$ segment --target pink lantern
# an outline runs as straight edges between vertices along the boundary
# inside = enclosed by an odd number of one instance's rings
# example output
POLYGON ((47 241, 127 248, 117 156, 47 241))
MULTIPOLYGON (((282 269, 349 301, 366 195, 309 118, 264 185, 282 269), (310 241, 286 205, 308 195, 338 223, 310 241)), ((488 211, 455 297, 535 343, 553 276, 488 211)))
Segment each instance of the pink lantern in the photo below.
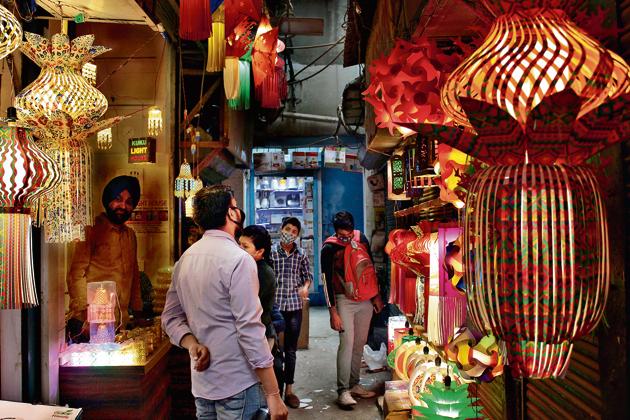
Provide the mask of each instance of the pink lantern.
MULTIPOLYGON (((59 171, 54 161, 36 146, 29 131, 10 122, 10 126, 0 126, 0 309, 18 309, 38 305, 32 264, 31 227, 30 207, 38 196, 42 195, 54 188, 60 179, 59 171)), ((15 108, 9 113, 11 119, 15 116, 15 108)))
POLYGON ((496 166, 484 170, 475 176, 468 195, 468 211, 465 218, 465 230, 468 307, 474 324, 483 332, 491 332, 506 342, 511 369, 515 376, 534 378, 558 377, 564 375, 568 367, 573 342, 591 331, 602 317, 609 287, 609 258, 606 216, 595 177, 590 170, 580 166, 521 164, 496 166))

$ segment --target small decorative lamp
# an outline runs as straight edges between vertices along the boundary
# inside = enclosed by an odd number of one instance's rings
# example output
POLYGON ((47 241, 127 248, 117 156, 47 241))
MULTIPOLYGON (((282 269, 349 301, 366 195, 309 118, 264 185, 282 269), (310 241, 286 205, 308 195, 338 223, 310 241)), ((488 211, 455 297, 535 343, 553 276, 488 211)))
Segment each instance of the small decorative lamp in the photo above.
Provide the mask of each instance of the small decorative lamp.
POLYGON ((103 130, 102 130, 97 133, 97 148, 100 150, 109 150, 112 146, 112 129, 113 128, 109 127, 103 130))
POLYGON ((186 217, 193 217, 194 211, 194 200, 195 194, 203 188, 203 182, 198 176, 194 181, 190 192, 188 197, 185 202, 185 213, 186 217))
POLYGON ((31 223, 30 208, 38 196, 46 193, 56 186, 60 179, 58 169, 54 161, 38 148, 33 140, 29 130, 16 125, 16 109, 10 107, 8 113, 8 125, 0 125, 0 309, 17 309, 30 307, 38 304, 34 280, 31 238, 31 223))
POLYGON ((115 310, 117 302, 116 285, 115 281, 105 281, 101 282, 95 282, 87 283, 87 298, 88 306, 87 319, 90 325, 90 343, 95 344, 114 342, 115 338, 116 321, 115 310))
POLYGON ((22 40, 22 29, 20 23, 10 11, 0 4, 0 60, 14 51, 19 47, 22 40))
POLYGON ((96 84, 97 70, 97 65, 92 63, 85 63, 82 67, 82 76, 93 86, 97 85, 96 84))
POLYGON ((155 137, 159 135, 162 131, 163 127, 162 112, 158 107, 154 106, 149 109, 148 114, 148 135, 155 137))
POLYGON ((174 195, 179 198, 186 198, 190 196, 190 192, 194 186, 195 180, 192 175, 190 164, 184 158, 184 161, 180 167, 180 171, 178 176, 175 181, 174 195))

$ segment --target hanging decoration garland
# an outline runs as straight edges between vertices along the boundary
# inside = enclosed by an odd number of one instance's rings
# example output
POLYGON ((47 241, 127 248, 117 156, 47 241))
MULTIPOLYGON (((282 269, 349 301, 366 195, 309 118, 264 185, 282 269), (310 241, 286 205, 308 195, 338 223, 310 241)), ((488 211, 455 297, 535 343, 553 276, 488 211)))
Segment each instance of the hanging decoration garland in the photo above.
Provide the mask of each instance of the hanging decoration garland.
POLYGON ((37 198, 53 189, 61 179, 56 163, 35 144, 30 131, 15 124, 15 109, 8 111, 11 122, 7 125, 0 125, 0 309, 16 309, 27 308, 38 304, 37 294, 34 278, 31 236, 31 220, 30 209, 35 203, 37 198))
POLYGON ((9 55, 19 47, 22 40, 23 33, 22 32, 22 28, 19 22, 13 14, 7 9, 4 6, 0 5, 0 59, 1 59, 9 55))

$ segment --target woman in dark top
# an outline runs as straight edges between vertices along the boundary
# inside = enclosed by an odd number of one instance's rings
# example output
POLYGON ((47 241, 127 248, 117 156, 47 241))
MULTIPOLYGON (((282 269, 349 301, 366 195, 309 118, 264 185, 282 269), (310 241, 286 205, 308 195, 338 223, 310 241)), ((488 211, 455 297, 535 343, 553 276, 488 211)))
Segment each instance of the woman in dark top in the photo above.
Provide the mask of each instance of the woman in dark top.
POLYGON ((243 229, 242 233, 239 239, 240 246, 253 257, 257 264, 259 281, 260 282, 259 297, 263 310, 261 321, 266 326, 266 334, 270 347, 273 347, 273 339, 275 335, 273 327, 271 314, 274 302, 276 283, 275 273, 271 267, 270 255, 271 247, 271 239, 269 233, 264 227, 257 225, 250 225, 243 229))

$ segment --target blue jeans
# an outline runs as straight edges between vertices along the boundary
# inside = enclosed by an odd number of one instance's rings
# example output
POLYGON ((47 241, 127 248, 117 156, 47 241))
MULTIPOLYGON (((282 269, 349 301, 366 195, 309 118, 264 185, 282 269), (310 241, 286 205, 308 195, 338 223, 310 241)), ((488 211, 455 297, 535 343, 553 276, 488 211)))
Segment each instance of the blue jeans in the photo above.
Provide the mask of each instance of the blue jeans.
POLYGON ((292 311, 283 311, 281 312, 285 321, 284 346, 284 382, 288 385, 294 383, 294 378, 296 366, 296 353, 298 345, 298 339, 300 334, 302 319, 302 309, 292 311))
POLYGON ((259 409, 267 406, 265 397, 260 384, 256 384, 240 392, 223 400, 210 400, 202 398, 195 398, 196 413, 198 420, 250 420, 254 419, 259 409))

